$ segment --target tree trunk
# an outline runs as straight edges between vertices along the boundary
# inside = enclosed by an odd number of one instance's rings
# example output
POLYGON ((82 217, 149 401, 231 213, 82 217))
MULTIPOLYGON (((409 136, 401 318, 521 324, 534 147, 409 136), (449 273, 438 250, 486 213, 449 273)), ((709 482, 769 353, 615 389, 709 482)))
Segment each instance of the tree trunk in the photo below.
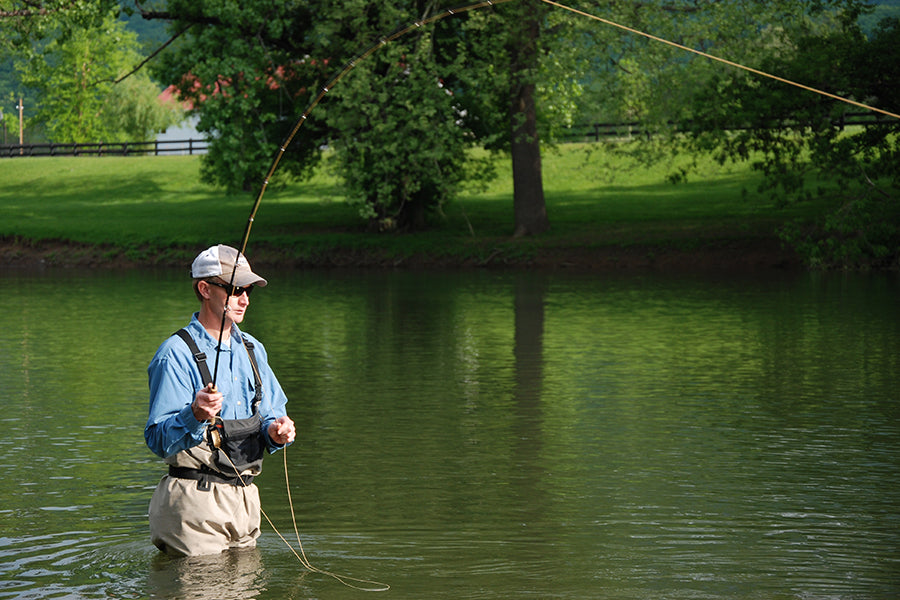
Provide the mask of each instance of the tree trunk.
POLYGON ((513 173, 515 237, 544 233, 549 227, 542 184, 540 147, 537 129, 535 94, 535 81, 538 65, 538 40, 540 33, 540 16, 542 4, 539 0, 526 0, 522 2, 523 16, 517 22, 522 25, 518 35, 512 35, 509 49, 511 56, 511 88, 510 92, 511 106, 510 116, 512 169, 513 173))

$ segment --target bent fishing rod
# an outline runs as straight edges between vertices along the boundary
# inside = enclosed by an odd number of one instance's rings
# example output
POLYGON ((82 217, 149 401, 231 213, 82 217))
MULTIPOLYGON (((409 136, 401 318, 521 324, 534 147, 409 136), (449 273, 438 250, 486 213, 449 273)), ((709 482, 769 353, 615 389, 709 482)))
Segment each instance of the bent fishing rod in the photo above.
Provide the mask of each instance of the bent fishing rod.
MULTIPOLYGON (((444 10, 428 18, 413 22, 380 39, 351 60, 321 88, 319 92, 297 120, 277 151, 253 204, 247 221, 229 282, 225 304, 226 310, 233 292, 237 263, 245 252, 253 222, 269 183, 286 151, 313 110, 323 99, 358 63, 372 55, 380 48, 412 31, 448 17, 510 2, 516 0, 486 0, 469 5, 444 10)), ((900 115, 830 93, 683 45, 565 5, 552 0, 539 0, 543 3, 630 33, 739 69, 761 77, 767 78, 861 108, 899 119, 900 115)), ((216 381, 222 340, 227 316, 227 309, 222 315, 213 376, 213 387, 216 381)))

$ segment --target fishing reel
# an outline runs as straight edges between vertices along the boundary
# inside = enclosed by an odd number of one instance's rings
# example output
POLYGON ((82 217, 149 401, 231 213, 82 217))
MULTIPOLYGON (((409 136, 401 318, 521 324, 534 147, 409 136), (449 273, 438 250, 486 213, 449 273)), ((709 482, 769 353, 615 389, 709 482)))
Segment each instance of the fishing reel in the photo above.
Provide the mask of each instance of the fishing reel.
POLYGON ((216 416, 209 424, 207 427, 207 441, 210 446, 217 449, 221 448, 223 438, 224 424, 220 416, 216 416))

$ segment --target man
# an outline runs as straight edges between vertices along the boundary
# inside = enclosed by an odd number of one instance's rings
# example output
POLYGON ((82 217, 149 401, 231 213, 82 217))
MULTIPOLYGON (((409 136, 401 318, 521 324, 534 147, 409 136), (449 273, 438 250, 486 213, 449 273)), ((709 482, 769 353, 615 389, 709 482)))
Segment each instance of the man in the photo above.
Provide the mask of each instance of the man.
POLYGON ((251 481, 261 470, 263 456, 292 443, 296 435, 294 424, 285 412, 286 396, 269 366, 265 349, 255 338, 237 329, 246 313, 254 286, 263 287, 268 282, 252 271, 247 260, 231 247, 217 244, 198 254, 192 265, 193 288, 201 306, 188 325, 162 343, 148 367, 150 394, 149 416, 145 429, 146 445, 169 465, 169 472, 159 483, 150 502, 149 517, 152 543, 172 555, 196 555, 218 553, 229 548, 253 547, 260 533, 260 503, 258 489, 251 481))

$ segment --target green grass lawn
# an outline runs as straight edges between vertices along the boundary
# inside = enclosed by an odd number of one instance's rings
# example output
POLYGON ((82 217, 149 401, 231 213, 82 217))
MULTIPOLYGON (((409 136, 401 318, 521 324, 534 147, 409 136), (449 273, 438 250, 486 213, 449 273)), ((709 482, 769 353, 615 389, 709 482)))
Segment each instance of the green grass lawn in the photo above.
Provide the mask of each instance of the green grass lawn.
MULTIPOLYGON (((807 205, 783 209, 773 208, 771 201, 755 192, 759 176, 745 167, 720 167, 710 161, 686 183, 674 185, 665 181, 671 165, 649 168, 606 154, 602 144, 585 145, 571 144, 543 152, 543 177, 551 231, 528 240, 510 240, 513 227, 512 192, 509 159, 498 159, 498 178, 480 191, 466 191, 445 209, 430 231, 409 235, 366 233, 364 224, 343 198, 339 182, 323 170, 309 181, 268 188, 252 226, 248 254, 254 245, 276 248, 292 256, 308 256, 340 249, 362 252, 377 250, 400 256, 418 253, 437 255, 476 256, 503 246, 513 253, 530 251, 537 247, 584 247, 650 245, 689 247, 705 241, 725 239, 773 238, 776 227, 789 219, 811 216, 822 207, 807 205)), ((173 248, 191 249, 219 241, 239 245, 255 196, 251 194, 230 195, 199 181, 200 157, 89 157, 11 158, 0 160, 0 237, 23 241, 53 240, 120 249, 138 254, 157 255, 173 248)))

